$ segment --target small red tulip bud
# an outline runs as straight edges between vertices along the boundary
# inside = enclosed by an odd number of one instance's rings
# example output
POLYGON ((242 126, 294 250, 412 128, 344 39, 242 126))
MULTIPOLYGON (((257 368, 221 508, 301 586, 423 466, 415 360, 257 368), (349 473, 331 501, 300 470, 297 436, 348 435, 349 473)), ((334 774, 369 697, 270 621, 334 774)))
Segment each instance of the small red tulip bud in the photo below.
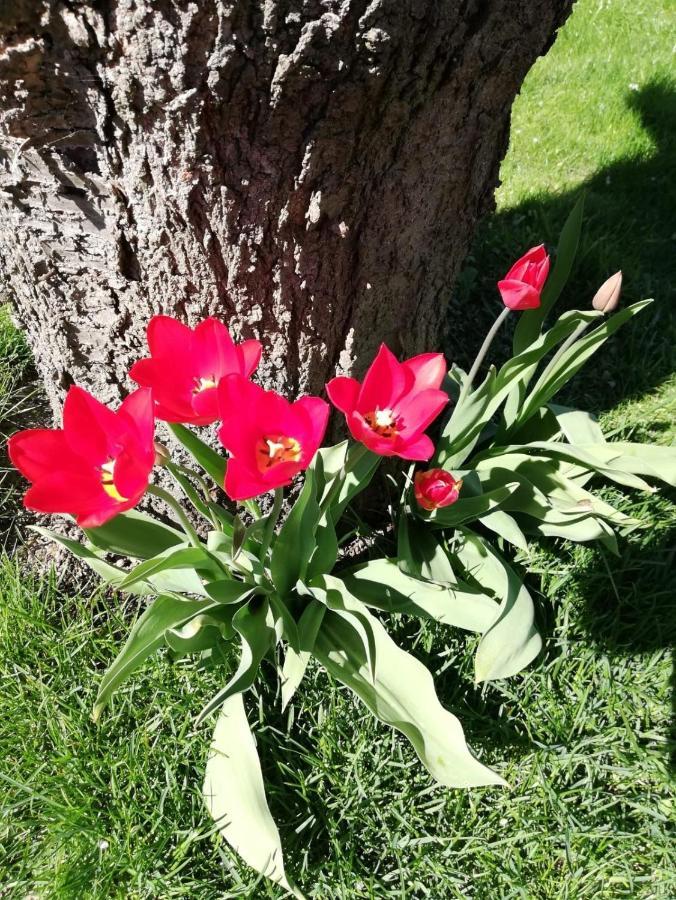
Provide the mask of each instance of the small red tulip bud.
POLYGON ((462 479, 455 479, 448 471, 438 468, 416 472, 414 480, 414 492, 417 502, 423 509, 430 511, 451 505, 457 501, 462 485, 462 479))
POLYGON ((618 271, 603 283, 596 293, 592 301, 592 305, 595 310, 600 311, 605 314, 612 312, 617 308, 620 298, 622 283, 622 272, 618 271))
POLYGON ((514 263, 507 274, 497 285, 504 304, 507 308, 518 311, 538 308, 541 303, 541 294, 548 275, 550 264, 550 258, 542 244, 530 250, 514 263))

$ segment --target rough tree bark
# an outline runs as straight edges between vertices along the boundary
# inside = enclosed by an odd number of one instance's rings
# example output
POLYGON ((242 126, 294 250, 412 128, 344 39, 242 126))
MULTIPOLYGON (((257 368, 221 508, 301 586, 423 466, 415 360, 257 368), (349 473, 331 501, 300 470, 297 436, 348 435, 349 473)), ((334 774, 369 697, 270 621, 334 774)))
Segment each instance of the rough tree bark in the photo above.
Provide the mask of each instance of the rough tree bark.
POLYGON ((126 393, 128 363, 143 352, 145 323, 152 313, 165 310, 193 321, 207 314, 219 314, 241 337, 262 336, 268 351, 262 374, 270 386, 295 391, 316 390, 334 370, 358 370, 382 339, 405 354, 436 347, 443 318, 443 302, 469 244, 477 219, 489 206, 507 139, 511 103, 533 61, 548 47, 573 0, 112 0, 0 0, 0 262, 19 321, 25 326, 55 412, 71 382, 87 385, 106 401, 126 393))

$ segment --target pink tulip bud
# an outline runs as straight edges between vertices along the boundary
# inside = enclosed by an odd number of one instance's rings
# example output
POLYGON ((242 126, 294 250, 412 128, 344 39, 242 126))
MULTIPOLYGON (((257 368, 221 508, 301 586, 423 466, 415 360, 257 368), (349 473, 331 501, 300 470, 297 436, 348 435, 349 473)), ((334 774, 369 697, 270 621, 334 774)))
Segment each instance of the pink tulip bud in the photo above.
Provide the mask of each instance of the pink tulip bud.
POLYGON ((594 309, 603 313, 607 314, 615 310, 619 303, 621 293, 622 281, 622 272, 618 271, 603 283, 596 293, 592 301, 592 305, 594 309))
POLYGON ((430 511, 451 505, 457 501, 462 485, 462 479, 456 479, 448 472, 439 468, 434 468, 429 470, 417 471, 414 480, 414 492, 417 502, 423 509, 430 511))
POLYGON ((541 294, 548 275, 550 264, 550 260, 543 244, 531 249, 512 265, 505 278, 498 282, 498 288, 505 306, 512 310, 525 310, 539 308, 541 301, 541 294))

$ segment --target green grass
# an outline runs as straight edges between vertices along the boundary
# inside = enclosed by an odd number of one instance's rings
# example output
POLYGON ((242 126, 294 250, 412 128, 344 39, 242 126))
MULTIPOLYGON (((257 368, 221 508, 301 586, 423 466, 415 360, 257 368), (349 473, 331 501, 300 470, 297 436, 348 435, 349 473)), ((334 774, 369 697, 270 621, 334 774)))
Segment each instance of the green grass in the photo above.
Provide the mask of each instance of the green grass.
MULTIPOLYGON (((675 612, 673 494, 639 495, 608 490, 608 497, 649 526, 622 542, 619 560, 597 549, 552 542, 533 548, 528 561, 546 643, 544 655, 523 675, 480 691, 470 678, 473 640, 448 629, 397 619, 390 624, 395 638, 431 666, 443 701, 460 716, 472 746, 508 779, 512 790, 449 791, 433 786, 410 748, 315 668, 286 716, 280 714, 271 671, 247 704, 256 726, 273 813, 280 824, 289 869, 315 898, 567 898, 672 898, 676 890, 670 727, 675 612)), ((277 897, 280 892, 255 878, 213 835, 199 796, 209 729, 193 729, 194 716, 216 687, 215 676, 158 656, 118 697, 98 728, 88 718, 99 678, 129 627, 135 607, 94 588, 70 595, 52 578, 21 574, 16 560, 5 559, 0 575, 0 782, 0 897, 79 899, 277 897)), ((673 140, 676 86, 670 79, 674 17, 669 2, 581 0, 555 47, 533 70, 516 105, 512 146, 504 166, 498 210, 483 227, 452 303, 450 355, 464 363, 496 311, 495 281, 522 250, 543 238, 552 243, 581 186, 587 189, 587 212, 580 257, 565 303, 576 304, 619 266, 625 271, 625 300, 652 295, 657 300, 582 371, 567 399, 593 409, 616 437, 671 443, 676 437, 673 216, 676 166, 673 140)), ((5 318, 0 318, 0 406, 6 431, 17 419, 18 371, 28 363, 25 349, 5 318)))

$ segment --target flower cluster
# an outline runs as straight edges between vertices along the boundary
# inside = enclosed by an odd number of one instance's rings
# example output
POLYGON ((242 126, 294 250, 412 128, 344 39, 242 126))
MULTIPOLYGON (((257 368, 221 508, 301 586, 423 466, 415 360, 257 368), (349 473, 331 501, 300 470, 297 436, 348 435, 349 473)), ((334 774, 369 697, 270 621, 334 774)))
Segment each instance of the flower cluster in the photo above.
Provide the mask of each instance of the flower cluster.
POLYGON ((135 363, 129 374, 138 386, 114 412, 77 386, 67 392, 61 428, 24 430, 10 438, 9 456, 32 484, 25 497, 26 507, 49 513, 70 513, 87 532, 87 546, 35 525, 40 534, 67 547, 114 589, 154 598, 140 614, 124 646, 101 679, 93 713, 95 721, 122 684, 154 651, 166 645, 174 658, 192 654, 225 673, 225 681, 199 715, 197 724, 219 709, 204 781, 204 801, 224 837, 249 865, 297 897, 303 897, 285 871, 279 834, 265 799, 263 775, 243 700, 265 658, 275 662, 283 709, 301 685, 310 657, 364 702, 380 720, 407 735, 431 776, 444 786, 465 788, 505 782, 468 749, 460 721, 439 702, 429 670, 392 641, 381 618, 391 612, 430 620, 479 634, 474 653, 474 683, 512 677, 535 660, 542 646, 533 601, 509 547, 525 550, 540 537, 599 542, 618 553, 615 532, 642 524, 587 490, 591 479, 599 476, 626 487, 652 491, 651 480, 676 485, 676 453, 670 448, 607 440, 593 416, 551 401, 609 336, 651 302, 646 300, 619 311, 621 272, 605 281, 588 309, 570 309, 549 325, 536 307, 552 308, 571 269, 582 221, 580 202, 567 220, 549 284, 549 258, 542 245, 527 252, 497 285, 504 304, 468 372, 447 366, 441 353, 426 353, 401 362, 383 344, 361 381, 340 375, 326 384, 327 397, 342 414, 352 439, 322 447, 331 406, 318 395, 290 400, 253 382, 263 351, 255 339, 236 344, 225 325, 210 317, 192 329, 168 316, 155 316, 148 325, 149 356, 135 363), (381 458, 407 460, 406 471, 391 476, 401 490, 399 507, 390 505, 394 527, 355 559, 339 547, 355 533, 347 507, 369 483, 381 458), (496 332, 513 310, 524 311, 514 333, 514 356, 475 383, 496 332), (154 438, 155 420, 163 420, 198 469, 177 463, 154 438), (167 525, 134 508, 147 490, 171 507, 176 519, 167 525), (182 500, 150 481, 153 465, 164 465, 182 493, 182 500), (186 426, 215 426, 227 459, 186 426), (283 488, 307 469, 301 490, 283 517, 283 488), (214 499, 214 482, 244 508, 233 511, 214 499), (230 672, 225 664, 231 641, 240 644, 239 665, 230 672), (275 497, 265 514, 253 499, 274 489, 275 497), (426 431, 446 411, 433 441, 426 431))
MULTIPOLYGON (((11 436, 8 450, 13 463, 33 485, 23 498, 26 507, 39 512, 73 514, 81 527, 95 527, 137 504, 148 486, 155 456, 153 419, 204 427, 219 421, 218 438, 229 453, 223 489, 233 501, 244 501, 288 484, 311 463, 323 440, 330 408, 322 398, 307 395, 292 403, 275 391, 265 391, 250 380, 261 360, 262 346, 255 339, 236 344, 226 326, 210 316, 192 329, 171 316, 159 315, 151 319, 146 332, 150 356, 133 364, 129 377, 140 386, 113 412, 80 387, 71 387, 65 400, 62 429, 31 429, 11 436)), ((448 370, 442 353, 425 353, 400 363, 383 343, 362 382, 350 377, 335 377, 325 386, 331 402, 344 414, 350 434, 377 456, 394 456, 413 461, 430 460, 435 446, 425 431, 450 400, 441 386, 448 370)), ((513 266, 497 287, 509 309, 528 309, 539 305, 541 292, 549 267, 549 258, 542 246, 532 249, 513 266)), ((458 498, 462 482, 435 469, 417 475, 415 495, 422 509, 431 510, 451 504, 458 498)))

